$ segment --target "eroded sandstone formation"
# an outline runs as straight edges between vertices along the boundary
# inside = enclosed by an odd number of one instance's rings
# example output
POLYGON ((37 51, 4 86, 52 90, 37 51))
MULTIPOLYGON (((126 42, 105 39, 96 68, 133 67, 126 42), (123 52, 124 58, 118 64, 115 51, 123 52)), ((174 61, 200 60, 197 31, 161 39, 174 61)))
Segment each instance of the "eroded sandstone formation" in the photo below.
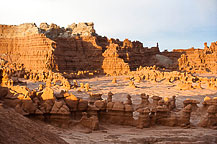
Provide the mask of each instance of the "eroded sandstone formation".
POLYGON ((41 23, 39 28, 33 23, 25 23, 27 24, 15 25, 0 25, 0 57, 10 63, 23 64, 26 70, 37 71, 50 71, 48 70, 71 73, 81 71, 93 71, 104 72, 110 75, 118 75, 127 73, 131 70, 135 70, 138 66, 150 66, 156 63, 164 67, 164 66, 169 67, 166 63, 171 60, 168 57, 161 55, 158 46, 150 48, 144 47, 142 43, 137 41, 132 42, 126 38, 123 42, 117 39, 109 39, 96 34, 93 23, 82 23, 69 25, 66 29, 55 24, 41 23))
POLYGON ((53 24, 42 23, 39 28, 34 24, 25 24, 18 26, 9 26, 1 25, 0 34, 0 52, 1 56, 0 65, 0 109, 3 107, 10 107, 20 114, 30 118, 37 119, 65 128, 81 126, 82 129, 88 129, 88 132, 105 129, 100 125, 105 123, 119 125, 123 125, 136 127, 140 129, 145 128, 161 126, 181 127, 188 128, 196 126, 215 129, 217 128, 217 99, 206 96, 200 107, 200 101, 193 99, 187 99, 183 101, 182 107, 176 105, 176 96, 161 97, 156 95, 141 93, 141 100, 139 105, 135 100, 133 95, 125 94, 124 100, 113 98, 113 93, 109 92, 107 98, 101 97, 106 93, 97 93, 93 83, 85 81, 79 83, 76 79, 87 77, 91 77, 102 72, 108 75, 128 75, 125 79, 128 84, 120 84, 121 80, 114 77, 112 81, 112 85, 126 87, 131 90, 135 90, 139 89, 144 81, 157 84, 162 83, 183 91, 196 89, 200 90, 204 89, 217 90, 217 79, 205 77, 196 76, 189 72, 202 72, 203 70, 215 72, 216 43, 212 43, 210 48, 205 45, 205 50, 198 50, 192 49, 161 53, 158 46, 150 48, 143 47, 143 44, 137 41, 132 42, 127 39, 121 41, 100 36, 96 34, 92 23, 83 23, 70 25, 65 29, 53 24), (176 69, 178 64, 176 60, 183 54, 179 60, 180 67, 187 72, 182 72, 175 71, 169 72, 169 69, 176 69), (31 83, 37 87, 28 87, 27 83, 31 83), (201 67, 201 71, 197 71, 197 64, 201 67), (195 122, 195 114, 200 121, 195 122), (199 55, 199 56, 193 64, 193 59, 199 55), (194 65, 190 69, 189 65, 194 65), (84 97, 89 94, 89 98, 84 97), (68 79, 74 79, 73 82, 68 79), (202 62, 204 65, 200 66, 202 62))
POLYGON ((81 70, 83 71, 88 70, 97 70, 101 71, 102 69, 103 58, 102 53, 102 47, 97 44, 97 37, 93 36, 82 36, 84 37, 74 36, 76 37, 65 38, 59 37, 55 39, 56 45, 56 47, 54 51, 54 59, 57 65, 60 72, 69 72, 81 70))
POLYGON ((195 73, 206 73, 210 72, 213 73, 217 73, 217 42, 212 42, 209 48, 207 45, 207 43, 204 43, 204 49, 191 49, 187 51, 184 51, 187 53, 180 56, 182 57, 178 60, 179 64, 179 68, 180 70, 195 73))
MULTIPOLYGON (((112 94, 110 91, 108 94, 108 99, 106 100, 99 99, 91 102, 86 100, 80 99, 73 95, 67 92, 62 91, 58 94, 54 94, 51 88, 46 88, 42 91, 32 91, 28 89, 19 90, 18 85, 17 88, 6 88, 0 87, 0 97, 3 104, 12 107, 19 113, 26 116, 31 115, 39 116, 43 119, 48 119, 47 114, 50 114, 49 119, 57 122, 61 122, 61 116, 71 116, 66 119, 77 119, 81 125, 91 130, 95 130, 99 129, 99 123, 110 123, 114 124, 135 126, 138 128, 144 128, 159 125, 169 126, 173 126, 190 127, 191 114, 194 110, 196 105, 195 100, 188 100, 188 99, 183 102, 183 109, 181 110, 176 109, 175 97, 162 99, 161 97, 157 96, 152 96, 153 101, 151 103, 149 100, 149 96, 145 94, 146 93, 141 94, 141 104, 133 106, 130 94, 126 96, 127 100, 126 102, 118 101, 112 101, 112 94), (139 113, 138 119, 133 118, 133 112, 138 111, 139 113), (138 108, 133 108, 136 106, 138 108), (59 114, 59 118, 57 117, 59 114)), ((197 125, 204 127, 213 127, 217 126, 216 115, 216 99, 210 99, 205 101, 207 102, 210 101, 208 108, 204 110, 207 111, 207 115, 201 116, 201 122, 197 125)), ((70 124, 64 123, 69 126, 70 124)))
MULTIPOLYGON (((192 99, 186 99, 183 103, 183 109, 176 109, 176 97, 174 96, 170 98, 166 97, 164 98, 157 96, 150 96, 143 93, 141 95, 141 103, 135 105, 132 100, 130 95, 126 95, 126 101, 113 101, 113 93, 109 91, 107 99, 102 99, 102 94, 90 93, 90 99, 82 99, 81 97, 77 97, 71 93, 67 91, 72 88, 81 90, 86 92, 91 91, 91 86, 87 83, 79 85, 76 81, 72 84, 59 73, 47 72, 49 73, 38 74, 24 73, 29 78, 36 81, 42 81, 46 82, 46 86, 41 85, 37 88, 32 90, 25 86, 16 85, 10 84, 8 87, 11 78, 8 74, 18 77, 17 73, 22 72, 22 68, 18 69, 17 71, 8 65, 1 65, 5 67, 0 69, 3 86, 8 86, 6 87, 0 87, 0 101, 5 105, 14 108, 16 112, 26 116, 34 116, 39 118, 65 127, 69 127, 72 120, 78 120, 78 124, 82 125, 82 126, 91 130, 95 130, 99 129, 101 123, 107 123, 123 125, 135 126, 138 128, 143 128, 161 125, 166 126, 179 126, 188 128, 191 127, 191 112, 208 113, 201 118, 201 122, 197 125, 204 127, 215 128, 217 123, 216 120, 216 98, 212 99, 208 97, 204 97, 203 107, 198 107, 199 102, 192 99), (139 113, 138 118, 134 118, 134 111, 139 113), (60 92, 55 92, 56 87, 62 89, 60 92)), ((136 71, 130 73, 137 77, 141 77, 141 79, 151 80, 157 83, 158 81, 167 78, 166 83, 172 83, 177 80, 190 81, 194 82, 201 79, 198 77, 194 77, 190 74, 175 72, 159 72, 157 67, 153 66, 154 67, 141 67, 136 71)))
POLYGON ((133 87, 137 87, 136 86, 132 84, 137 81, 138 83, 138 78, 141 82, 141 80, 150 81, 154 83, 163 82, 166 84, 175 84, 176 86, 175 88, 178 90, 185 90, 200 89, 204 89, 204 88, 213 90, 217 90, 217 78, 211 78, 196 76, 190 73, 184 72, 180 72, 176 71, 168 72, 163 70, 159 70, 159 68, 155 66, 151 66, 153 67, 140 67, 135 71, 130 72, 129 75, 130 75, 132 80, 131 80, 129 85, 133 87), (203 83, 203 87, 202 85, 203 83))
POLYGON ((124 60, 120 58, 119 57, 118 53, 117 53, 119 45, 117 44, 110 43, 110 44, 107 49, 103 54, 104 58, 102 67, 104 70, 104 72, 110 75, 120 75, 127 74, 130 70, 130 68, 128 64, 124 62, 124 60))
POLYGON ((0 43, 1 51, 0 49, 1 58, 5 59, 11 63, 18 63, 23 64, 27 70, 59 70, 62 72, 77 70, 92 70, 101 69, 102 57, 102 48, 96 44, 96 37, 92 36, 95 33, 93 28, 93 24, 80 23, 74 27, 70 35, 64 36, 67 32, 72 30, 72 27, 67 29, 61 28, 55 24, 47 25, 42 23, 39 29, 35 24, 22 24, 18 26, 2 25, 0 27, 1 31, 0 36, 0 43))
POLYGON ((11 63, 13 63, 24 64, 26 69, 31 70, 51 70, 55 67, 53 53, 53 49, 52 45, 54 44, 53 41, 47 38, 42 34, 34 34, 34 35, 22 37, 4 38, 0 38, 0 51, 1 57, 11 63))

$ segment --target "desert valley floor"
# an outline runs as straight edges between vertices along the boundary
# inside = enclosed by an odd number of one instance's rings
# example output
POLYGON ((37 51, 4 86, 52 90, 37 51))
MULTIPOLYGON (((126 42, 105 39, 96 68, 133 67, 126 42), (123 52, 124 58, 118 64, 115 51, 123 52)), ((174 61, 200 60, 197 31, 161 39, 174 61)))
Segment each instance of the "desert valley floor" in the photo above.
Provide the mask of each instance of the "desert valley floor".
MULTIPOLYGON (((217 143, 217 130, 213 129, 201 128, 195 127, 199 121, 197 112, 193 112, 191 121, 192 125, 191 128, 172 127, 162 126, 155 126, 148 128, 140 129, 130 126, 123 126, 111 124, 101 124, 99 131, 92 131, 83 127, 77 126, 69 128, 63 128, 56 126, 50 125, 46 125, 38 120, 38 122, 44 125, 52 132, 58 135, 62 138, 69 143, 92 143, 90 144, 99 143, 105 144, 116 143, 136 143, 134 144, 155 143, 159 144, 166 143, 172 144, 177 143, 177 144, 192 143, 202 144, 217 143)), ((184 90, 182 91, 176 89, 175 83, 155 82, 146 81, 144 80, 140 82, 135 84, 138 88, 130 88, 128 85, 129 80, 125 79, 129 76, 98 76, 94 78, 86 78, 77 80, 78 83, 89 83, 91 88, 91 92, 96 93, 103 93, 102 98, 106 99, 109 91, 112 91, 114 93, 113 97, 114 101, 121 101, 126 100, 126 95, 130 94, 132 97, 133 104, 140 104, 140 94, 145 93, 151 96, 157 95, 155 96, 168 97, 177 96, 176 100, 177 109, 181 109, 183 106, 183 101, 188 98, 191 99, 195 99, 199 101, 203 101, 204 97, 208 96, 212 98, 217 96, 217 91, 213 90, 205 89, 207 85, 202 85, 203 89, 184 90), (111 83, 114 78, 117 80, 117 83, 111 83)), ((70 92, 79 97, 89 99, 89 92, 84 91, 70 90, 70 92)), ((32 89, 37 88, 39 84, 46 84, 42 82, 34 82, 26 80, 20 79, 24 81, 22 82, 27 82, 27 86, 32 89)), ((216 77, 217 75, 213 75, 201 74, 200 76, 212 77, 216 77)), ((134 117, 138 119, 138 113, 134 113, 134 117)), ((57 87, 56 90, 57 93, 61 91, 61 89, 57 87)), ((203 106, 200 103, 199 106, 203 106)))

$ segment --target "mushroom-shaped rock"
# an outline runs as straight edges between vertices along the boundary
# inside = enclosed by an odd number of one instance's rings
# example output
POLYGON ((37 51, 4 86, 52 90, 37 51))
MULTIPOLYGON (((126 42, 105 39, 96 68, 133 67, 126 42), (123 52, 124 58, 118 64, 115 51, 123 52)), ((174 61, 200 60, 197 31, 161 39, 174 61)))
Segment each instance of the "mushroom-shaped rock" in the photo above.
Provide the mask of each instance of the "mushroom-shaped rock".
POLYGON ((152 97, 153 101, 153 105, 156 106, 158 105, 158 101, 162 99, 163 98, 158 96, 154 96, 152 97))
POLYGON ((208 113, 217 113, 217 106, 213 105, 209 106, 209 108, 207 110, 208 113))
POLYGON ((114 106, 114 102, 108 102, 107 105, 107 110, 112 110, 113 106, 114 106))
POLYGON ((207 110, 207 114, 203 117, 202 118, 199 124, 199 126, 206 127, 212 127, 217 125, 217 117, 216 115, 217 111, 217 107, 216 105, 213 105, 209 106, 207 110))
POLYGON ((105 102, 101 100, 96 100, 98 101, 95 101, 94 105, 101 110, 104 110, 105 108, 105 102))
POLYGON ((176 108, 176 96, 173 96, 170 100, 169 98, 170 105, 169 106, 170 111, 171 110, 175 108, 176 108))
POLYGON ((189 113, 192 112, 192 106, 193 105, 189 104, 185 107, 184 106, 183 112, 189 113))
POLYGON ((142 99, 148 99, 149 97, 149 95, 147 95, 144 93, 142 93, 141 96, 142 99))
POLYGON ((193 111, 197 110, 198 106, 196 105, 200 103, 200 102, 196 100, 186 99, 187 100, 183 101, 184 107, 185 107, 190 104, 192 105, 192 109, 193 111))
POLYGON ((179 125, 183 127, 189 126, 190 124, 190 120, 192 109, 192 105, 190 104, 188 105, 182 109, 181 114, 179 121, 179 125))
POLYGON ((162 119, 167 118, 171 115, 170 114, 168 108, 164 106, 157 106, 155 110, 156 110, 156 123, 158 124, 162 124, 163 125, 165 121, 162 119))
POLYGON ((213 104, 213 99, 211 99, 211 98, 207 96, 204 98, 204 102, 201 104, 203 104, 203 108, 207 109, 209 106, 213 104))
POLYGON ((162 106, 166 103, 163 102, 165 101, 163 100, 162 99, 158 101, 158 105, 161 106, 162 106))
POLYGON ((149 99, 149 95, 146 95, 144 92, 143 94, 142 92, 141 97, 142 100, 140 105, 144 106, 144 107, 149 105, 150 103, 148 99, 149 99))
POLYGON ((107 102, 112 102, 112 97, 114 94, 110 91, 109 91, 107 99, 107 102))
POLYGON ((123 102, 115 102, 112 109, 114 111, 124 111, 125 106, 124 106, 123 102))
POLYGON ((146 107, 147 108, 141 108, 136 111, 139 112, 139 115, 137 123, 137 128, 141 128, 141 129, 145 127, 145 128, 150 126, 150 119, 149 112, 150 114, 150 109, 146 107))

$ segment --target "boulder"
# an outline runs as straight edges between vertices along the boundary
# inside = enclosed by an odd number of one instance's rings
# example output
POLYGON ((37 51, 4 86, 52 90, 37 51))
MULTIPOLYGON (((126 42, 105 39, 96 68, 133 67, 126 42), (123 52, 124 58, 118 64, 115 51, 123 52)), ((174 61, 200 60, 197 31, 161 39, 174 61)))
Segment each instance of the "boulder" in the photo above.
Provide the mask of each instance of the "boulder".
POLYGON ((45 100, 49 100, 54 99, 54 92, 51 88, 47 87, 43 90, 43 94, 41 96, 42 99, 45 100))

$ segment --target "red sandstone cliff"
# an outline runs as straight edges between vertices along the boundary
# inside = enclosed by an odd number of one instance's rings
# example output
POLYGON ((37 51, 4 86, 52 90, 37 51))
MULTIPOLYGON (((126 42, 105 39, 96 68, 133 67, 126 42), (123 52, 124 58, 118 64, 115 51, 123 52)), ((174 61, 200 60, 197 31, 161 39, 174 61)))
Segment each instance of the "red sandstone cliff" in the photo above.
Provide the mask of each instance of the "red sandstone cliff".
POLYGON ((69 72, 81 70, 100 70, 109 74, 113 73, 120 74, 126 73, 129 69, 133 70, 141 66, 150 66, 156 64, 156 54, 160 54, 158 46, 150 48, 144 47, 142 43, 137 41, 132 42, 127 39, 121 41, 99 36, 95 32, 93 23, 82 23, 69 25, 67 28, 61 28, 55 24, 48 25, 47 23, 41 23, 40 28, 38 28, 35 24, 30 23, 26 24, 22 24, 17 26, 13 25, 0 25, 0 54, 1 58, 5 59, 11 63, 23 63, 27 70, 58 70, 61 72, 69 72), (113 56, 113 47, 115 44, 115 56, 113 56))
POLYGON ((94 36, 86 36, 80 37, 76 36, 78 37, 63 38, 59 38, 55 39, 55 41, 57 45, 55 51, 54 50, 55 61, 58 66, 58 69, 62 72, 69 72, 73 70, 75 71, 78 70, 101 70, 102 68, 102 63, 103 59, 102 52, 102 47, 97 44, 97 38, 94 36))
POLYGON ((51 69, 55 67, 53 56, 53 54, 55 42, 45 37, 45 35, 41 34, 34 34, 32 35, 28 35, 24 37, 15 37, 15 36, 8 38, 8 36, 6 37, 0 37, 0 54, 1 58, 5 59, 11 63, 17 63, 24 64, 27 70, 42 70, 51 69))

